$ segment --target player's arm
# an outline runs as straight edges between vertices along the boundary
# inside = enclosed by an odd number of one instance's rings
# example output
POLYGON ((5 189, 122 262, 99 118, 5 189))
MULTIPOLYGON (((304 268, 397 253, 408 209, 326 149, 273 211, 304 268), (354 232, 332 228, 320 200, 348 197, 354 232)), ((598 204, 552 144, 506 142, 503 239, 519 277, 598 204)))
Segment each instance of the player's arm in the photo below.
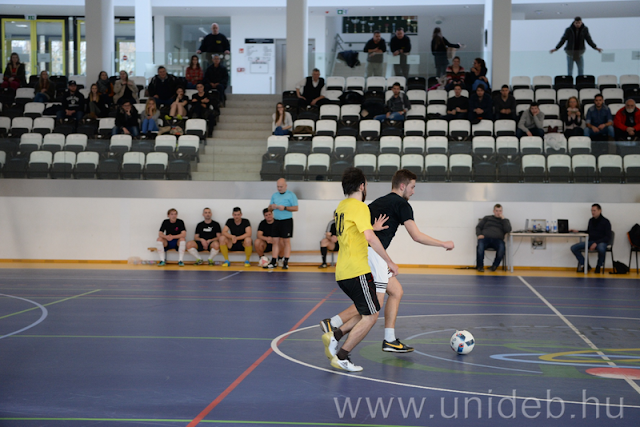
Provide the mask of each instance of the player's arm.
POLYGON ((247 226, 245 229, 245 233, 242 235, 237 237, 238 240, 242 240, 248 237, 250 238, 252 235, 252 231, 251 226, 247 226))
POLYGON ((267 241, 267 237, 264 236, 263 231, 259 229, 257 233, 257 239, 258 239, 262 240, 266 242, 267 241))
POLYGON ((221 232, 217 232, 215 238, 209 240, 209 242, 218 241, 219 241, 219 240, 221 236, 221 232))
POLYGON ((297 212, 298 210, 298 206, 296 205, 294 206, 285 206, 284 205, 283 210, 291 212, 297 212))
POLYGON ((444 242, 431 237, 421 232, 418 227, 414 220, 409 220, 405 221, 404 225, 413 240, 424 245, 442 247, 448 250, 454 249, 454 244, 452 241, 448 241, 444 242))
POLYGON ((233 235, 231 235, 229 227, 225 225, 222 232, 222 235, 228 239, 231 240, 233 239, 233 235))
POLYGON ((399 271, 398 267, 390 258, 373 230, 374 229, 368 229, 364 230, 364 234, 365 238, 373 250, 385 260, 389 269, 393 274, 395 276, 397 276, 399 271))
POLYGON ((159 238, 164 239, 162 240, 167 240, 167 236, 163 231, 159 231, 158 234, 159 238))

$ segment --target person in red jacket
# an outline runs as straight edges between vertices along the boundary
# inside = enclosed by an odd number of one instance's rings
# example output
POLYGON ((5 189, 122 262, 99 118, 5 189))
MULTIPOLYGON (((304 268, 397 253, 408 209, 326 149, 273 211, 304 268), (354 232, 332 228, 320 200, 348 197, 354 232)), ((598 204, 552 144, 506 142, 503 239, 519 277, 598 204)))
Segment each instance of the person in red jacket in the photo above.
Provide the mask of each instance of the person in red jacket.
POLYGON ((616 114, 614 120, 614 127, 616 140, 637 140, 640 132, 640 111, 636 106, 634 99, 627 99, 625 103, 625 107, 620 109, 616 114))

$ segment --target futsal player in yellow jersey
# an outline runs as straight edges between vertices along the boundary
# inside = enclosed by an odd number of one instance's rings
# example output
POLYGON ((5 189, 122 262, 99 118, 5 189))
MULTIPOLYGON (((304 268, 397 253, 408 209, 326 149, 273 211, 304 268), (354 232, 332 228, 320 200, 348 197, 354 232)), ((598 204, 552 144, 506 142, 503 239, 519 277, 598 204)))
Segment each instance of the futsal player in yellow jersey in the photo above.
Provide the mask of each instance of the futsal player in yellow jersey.
POLYGON ((394 276, 398 274, 398 267, 390 258, 372 228, 369 208, 364 202, 366 195, 366 177, 359 168, 347 168, 344 173, 342 179, 343 192, 348 197, 340 203, 335 213, 336 228, 340 249, 336 266, 336 280, 341 289, 352 299, 358 311, 358 315, 350 319, 339 329, 325 333, 322 337, 326 355, 331 361, 331 365, 336 368, 353 372, 362 371, 363 367, 354 365, 349 358, 349 354, 362 339, 366 336, 377 320, 380 308, 375 286, 368 262, 368 245, 385 261, 394 276), (349 331, 348 338, 339 350, 337 348, 338 342, 344 334, 342 330, 349 331))

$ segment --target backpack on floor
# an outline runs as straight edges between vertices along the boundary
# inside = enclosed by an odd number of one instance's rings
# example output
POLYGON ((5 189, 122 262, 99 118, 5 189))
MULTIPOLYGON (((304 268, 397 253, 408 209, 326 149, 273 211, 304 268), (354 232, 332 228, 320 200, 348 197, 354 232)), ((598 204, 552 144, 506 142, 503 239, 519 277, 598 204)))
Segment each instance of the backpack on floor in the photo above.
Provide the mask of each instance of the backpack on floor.
POLYGON ((613 271, 609 274, 628 274, 629 272, 629 268, 623 263, 618 261, 614 261, 613 264, 613 271))

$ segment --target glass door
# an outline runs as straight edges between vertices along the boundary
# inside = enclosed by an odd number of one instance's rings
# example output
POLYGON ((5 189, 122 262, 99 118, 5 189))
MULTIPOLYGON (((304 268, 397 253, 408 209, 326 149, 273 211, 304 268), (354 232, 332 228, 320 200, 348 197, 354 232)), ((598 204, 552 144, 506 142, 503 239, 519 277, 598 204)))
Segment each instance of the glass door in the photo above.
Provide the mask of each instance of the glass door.
POLYGON ((66 75, 65 38, 65 34, 64 29, 65 21, 59 20, 38 20, 34 22, 36 28, 37 46, 37 66, 38 70, 48 70, 50 75, 66 75))
MULTIPOLYGON (((113 57, 114 63, 115 75, 118 75, 119 71, 124 70, 131 76, 135 68, 135 28, 134 21, 120 20, 117 19, 114 25, 115 45, 115 54, 113 57)), ((77 22, 77 35, 78 45, 77 66, 79 75, 86 75, 86 42, 85 21, 80 19, 77 22)))
POLYGON ((32 53, 31 34, 31 22, 23 19, 2 19, 2 31, 3 47, 2 70, 4 71, 12 53, 14 52, 18 54, 22 63, 25 63, 25 71, 28 79, 32 73, 31 70, 32 63, 31 58, 32 53))

